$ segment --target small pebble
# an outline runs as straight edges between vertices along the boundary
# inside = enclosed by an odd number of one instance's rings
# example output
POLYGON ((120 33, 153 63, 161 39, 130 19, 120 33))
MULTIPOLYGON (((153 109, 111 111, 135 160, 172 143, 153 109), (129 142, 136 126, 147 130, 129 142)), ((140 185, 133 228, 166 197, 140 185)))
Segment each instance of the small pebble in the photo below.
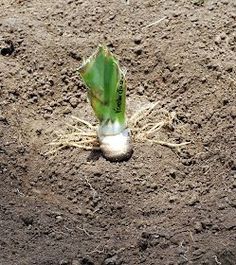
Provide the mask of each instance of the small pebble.
POLYGON ((29 216, 21 216, 21 219, 26 226, 32 225, 34 220, 33 221, 33 217, 29 216))
POLYGON ((143 95, 144 93, 144 87, 141 85, 140 85, 137 90, 138 94, 143 95))
POLYGON ((170 169, 168 173, 169 176, 175 179, 176 178, 177 170, 173 169, 170 169))
POLYGON ((81 60, 81 56, 75 51, 70 51, 69 54, 69 56, 76 60, 79 60, 77 61, 81 60))
POLYGON ((193 4, 197 6, 200 6, 204 4, 205 0, 193 0, 193 4))
POLYGON ((68 107, 66 107, 63 111, 62 113, 65 114, 70 114, 71 113, 71 109, 68 107))
POLYGON ((134 37, 134 43, 137 44, 137 45, 141 43, 142 39, 141 35, 138 35, 134 37))
POLYGON ((192 196, 192 197, 188 200, 187 205, 192 206, 193 206, 198 202, 199 202, 198 196, 195 194, 193 195, 192 196))
POLYGON ((83 265, 94 265, 95 264, 91 259, 90 257, 85 257, 81 260, 80 264, 83 265))
POLYGON ((230 16, 231 18, 236 19, 236 13, 231 13, 230 16))
POLYGON ((197 233, 198 233, 202 231, 203 229, 202 223, 197 221, 196 223, 195 221, 194 228, 197 233))
POLYGON ((236 188, 236 179, 232 184, 232 188, 236 188))
POLYGON ((223 203, 219 203, 218 206, 219 211, 220 210, 223 210, 228 207, 223 203))
POLYGON ((69 265, 70 263, 68 260, 64 259, 62 260, 61 260, 59 264, 62 265, 69 265))
POLYGON ((42 116, 46 119, 52 118, 50 117, 52 116, 48 113, 46 113, 42 116))
POLYGON ((194 16, 193 15, 190 19, 191 22, 197 22, 199 20, 198 17, 194 16))
POLYGON ((193 252, 193 256, 200 256, 205 253, 205 250, 199 249, 198 249, 193 252))
POLYGON ((61 188, 63 187, 63 184, 60 180, 58 183, 58 187, 61 188))
POLYGON ((59 216, 56 216, 57 221, 59 222, 63 220, 63 217, 61 215, 57 215, 59 216))
POLYGON ((221 39, 220 35, 217 35, 215 38, 215 42, 216 44, 220 44, 221 43, 221 39))
POLYGON ((179 17, 181 15, 181 11, 175 10, 174 12, 173 10, 172 16, 175 17, 179 17))
POLYGON ((172 203, 176 202, 178 198, 176 195, 171 196, 169 198, 169 202, 172 203))
POLYGON ((158 187, 156 183, 152 183, 150 186, 151 189, 156 190, 157 190, 158 187))
POLYGON ((116 265, 118 260, 118 256, 116 255, 112 256, 114 257, 106 258, 103 263, 105 265, 116 265))
POLYGON ((142 48, 138 47, 135 49, 134 48, 134 53, 137 55, 141 55, 143 51, 142 48))
POLYGON ((72 203, 75 203, 73 204, 77 203, 78 199, 77 198, 73 198, 72 201, 72 203))
POLYGON ((232 118, 236 118, 236 106, 232 106, 230 110, 230 114, 232 118))
POLYGON ((203 227, 206 228, 213 225, 212 220, 208 218, 207 218, 201 222, 203 227))
POLYGON ((79 208, 78 207, 75 211, 75 214, 80 215, 82 215, 82 210, 79 208))
POLYGON ((221 0, 221 1, 224 5, 228 5, 229 4, 229 0, 221 0))
POLYGON ((6 122, 7 121, 6 117, 0 114, 0 122, 6 122))
POLYGON ((76 108, 78 104, 78 99, 75 97, 71 97, 69 101, 69 102, 73 108, 76 108))
POLYGON ((217 44, 219 44, 223 41, 221 40, 225 40, 227 36, 225 32, 223 32, 219 34, 215 37, 215 43, 217 44))

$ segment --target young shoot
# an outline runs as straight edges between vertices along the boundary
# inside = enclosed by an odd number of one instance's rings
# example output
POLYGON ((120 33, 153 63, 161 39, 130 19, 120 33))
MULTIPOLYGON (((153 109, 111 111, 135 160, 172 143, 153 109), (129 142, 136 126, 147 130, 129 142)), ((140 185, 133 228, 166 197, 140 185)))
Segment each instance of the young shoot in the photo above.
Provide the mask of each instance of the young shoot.
POLYGON ((126 85, 125 74, 120 68, 117 60, 106 47, 100 45, 98 49, 78 70, 80 75, 87 88, 88 97, 94 112, 99 122, 99 125, 97 131, 97 136, 100 146, 101 151, 105 158, 112 161, 120 161, 129 159, 133 152, 130 135, 130 131, 127 125, 125 110, 126 112, 126 85))

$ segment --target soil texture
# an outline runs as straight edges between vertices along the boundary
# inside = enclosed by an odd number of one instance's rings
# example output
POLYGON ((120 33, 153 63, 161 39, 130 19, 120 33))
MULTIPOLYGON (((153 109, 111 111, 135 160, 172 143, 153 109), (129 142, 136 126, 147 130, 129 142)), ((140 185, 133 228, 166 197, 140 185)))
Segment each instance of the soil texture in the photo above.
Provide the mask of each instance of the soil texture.
POLYGON ((0 265, 7 265, 164 265, 190 264, 197 265, 236 265, 236 143, 235 139, 236 95, 236 0, 230 0, 90 0, 1 0, 0 5, 0 249, 0 265), (105 160, 98 151, 91 152, 73 148, 67 148, 53 155, 45 154, 57 131, 64 131, 73 115, 93 122, 91 108, 87 100, 86 90, 76 72, 82 61, 93 53, 99 43, 106 44, 118 57, 121 65, 127 69, 127 90, 128 116, 150 102, 158 102, 160 111, 176 112, 177 118, 176 125, 160 133, 160 140, 176 143, 187 141, 192 143, 178 150, 147 143, 135 143, 133 156, 127 162, 113 163, 105 160))

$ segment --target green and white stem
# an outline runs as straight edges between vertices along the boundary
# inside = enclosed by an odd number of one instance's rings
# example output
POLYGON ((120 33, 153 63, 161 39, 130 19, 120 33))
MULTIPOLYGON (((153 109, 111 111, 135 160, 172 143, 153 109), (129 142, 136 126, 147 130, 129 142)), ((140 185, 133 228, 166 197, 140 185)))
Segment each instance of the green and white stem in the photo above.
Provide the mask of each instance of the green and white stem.
POLYGON ((124 72, 120 69, 118 61, 107 48, 103 46, 99 46, 98 50, 87 60, 83 64, 78 70, 83 81, 87 88, 88 96, 90 102, 95 114, 99 121, 99 126, 97 132, 97 136, 100 144, 100 148, 105 158, 112 161, 120 161, 129 159, 131 156, 133 151, 131 141, 129 128, 127 126, 125 111, 126 111, 126 82, 124 72))

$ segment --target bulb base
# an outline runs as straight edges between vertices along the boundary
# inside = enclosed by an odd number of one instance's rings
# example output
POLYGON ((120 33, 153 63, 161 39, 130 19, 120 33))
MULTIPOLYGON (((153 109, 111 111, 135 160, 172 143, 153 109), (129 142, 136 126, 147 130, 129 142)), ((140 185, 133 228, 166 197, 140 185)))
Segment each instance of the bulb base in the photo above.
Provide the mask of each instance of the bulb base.
POLYGON ((103 155, 107 160, 115 162, 126 161, 132 156, 133 150, 131 142, 130 133, 130 132, 128 128, 124 129, 121 133, 113 135, 98 135, 98 137, 100 144, 100 148, 102 152, 103 155))

